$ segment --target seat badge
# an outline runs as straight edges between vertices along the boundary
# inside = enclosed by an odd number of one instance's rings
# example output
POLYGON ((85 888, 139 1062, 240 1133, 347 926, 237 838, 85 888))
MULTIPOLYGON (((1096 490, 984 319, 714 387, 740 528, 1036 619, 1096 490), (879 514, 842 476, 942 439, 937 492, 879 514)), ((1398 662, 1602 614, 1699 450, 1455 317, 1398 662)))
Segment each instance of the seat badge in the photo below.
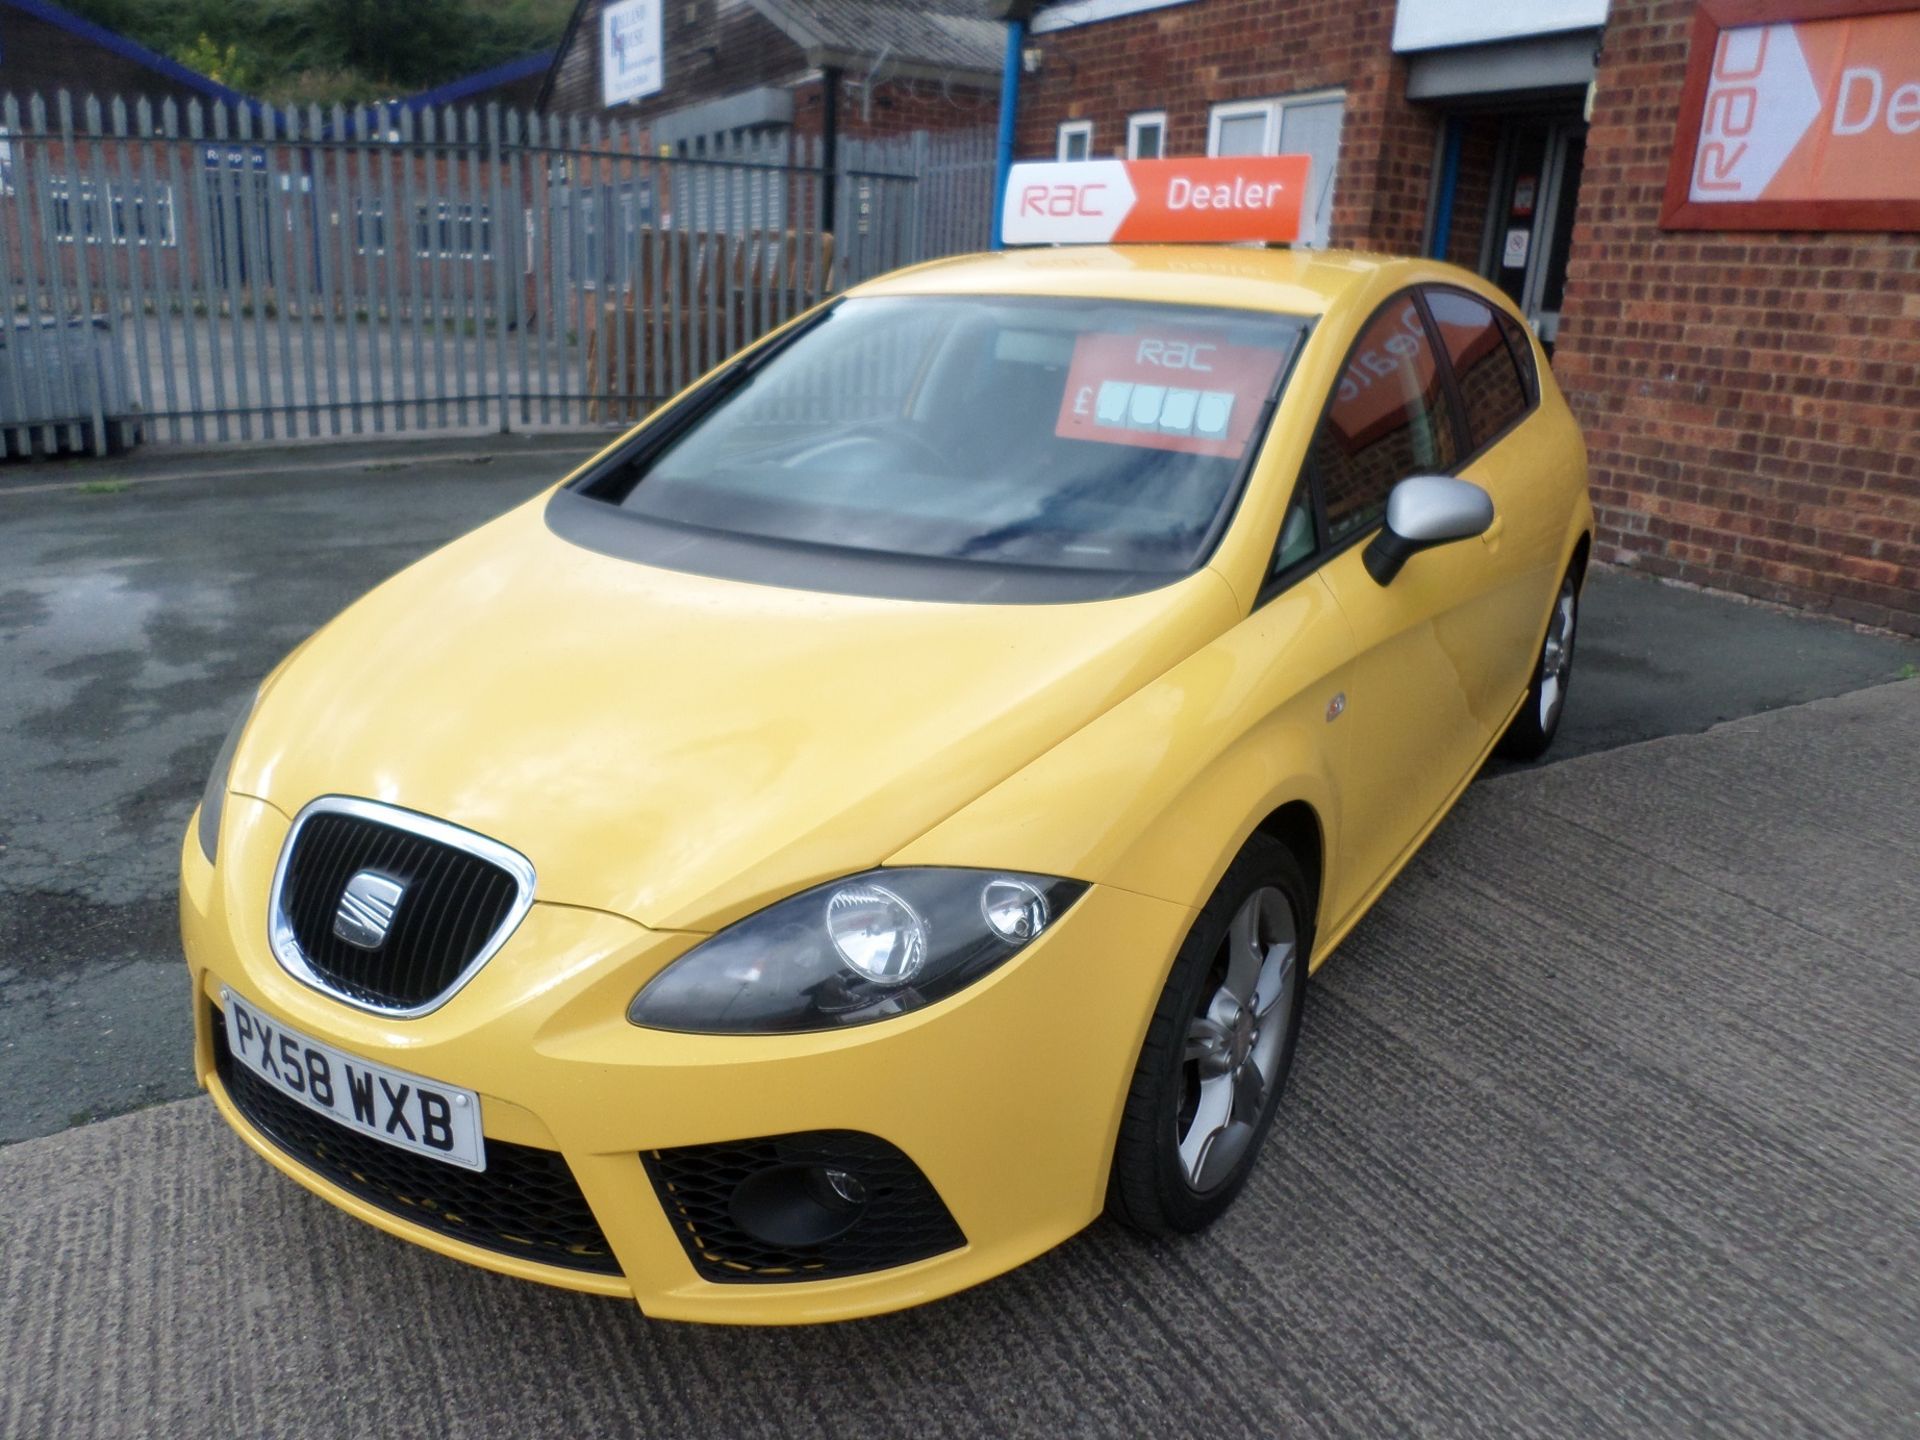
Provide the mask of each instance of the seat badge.
POLYGON ((405 892, 403 884, 371 870, 364 870, 357 873, 348 881, 337 905, 332 931, 337 938, 359 949, 376 951, 384 943, 398 905, 405 892))
POLYGON ((1344 713, 1347 701, 1343 691, 1335 694, 1329 702, 1326 709, 1326 719, 1329 724, 1336 720, 1344 713))

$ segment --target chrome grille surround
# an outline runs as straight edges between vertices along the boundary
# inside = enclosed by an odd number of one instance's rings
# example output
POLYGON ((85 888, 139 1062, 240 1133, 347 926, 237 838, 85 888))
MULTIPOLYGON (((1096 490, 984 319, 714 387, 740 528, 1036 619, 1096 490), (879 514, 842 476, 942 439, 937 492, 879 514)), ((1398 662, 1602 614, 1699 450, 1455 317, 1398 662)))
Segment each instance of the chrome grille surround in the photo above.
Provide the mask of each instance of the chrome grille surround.
POLYGON ((298 813, 282 845, 271 885, 268 922, 269 945, 282 968, 300 982, 351 1007, 395 1019, 414 1019, 434 1012, 465 986, 508 940, 533 904, 536 878, 533 865, 524 855, 494 840, 462 827, 382 802, 330 794, 311 801, 298 813), (504 916, 449 983, 417 1004, 387 1004, 346 990, 309 962, 299 943, 285 904, 289 868, 306 825, 315 818, 328 815, 347 816, 460 851, 507 873, 516 885, 514 897, 504 916))

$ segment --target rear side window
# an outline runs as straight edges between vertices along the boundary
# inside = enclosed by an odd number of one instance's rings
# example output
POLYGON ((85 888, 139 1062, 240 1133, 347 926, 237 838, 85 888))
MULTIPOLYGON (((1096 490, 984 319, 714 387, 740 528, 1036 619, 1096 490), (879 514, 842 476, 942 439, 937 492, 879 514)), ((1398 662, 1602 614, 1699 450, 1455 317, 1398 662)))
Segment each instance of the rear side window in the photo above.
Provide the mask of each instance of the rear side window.
POLYGON ((1452 365, 1465 409, 1469 433, 1468 446, 1476 449, 1492 441, 1525 414, 1531 403, 1529 393, 1494 308, 1476 297, 1450 289, 1434 288, 1425 292, 1428 306, 1452 365))
POLYGON ((1529 406, 1539 403, 1540 390, 1533 347, 1529 335, 1519 323, 1503 312, 1498 312, 1498 319, 1521 375, 1529 406))
POLYGON ((1449 471, 1461 452, 1440 367, 1411 291, 1393 299, 1372 318, 1349 355, 1328 410, 1312 442, 1309 463, 1320 492, 1331 544, 1377 524, 1384 516, 1388 493, 1397 482, 1414 474, 1449 471))

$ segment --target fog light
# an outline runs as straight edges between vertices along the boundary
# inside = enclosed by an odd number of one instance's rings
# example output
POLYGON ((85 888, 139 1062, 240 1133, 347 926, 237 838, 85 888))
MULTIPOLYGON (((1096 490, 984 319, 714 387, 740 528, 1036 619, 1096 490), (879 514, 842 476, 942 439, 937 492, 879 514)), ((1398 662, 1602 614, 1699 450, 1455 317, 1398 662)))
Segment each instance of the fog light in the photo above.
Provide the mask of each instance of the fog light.
POLYGON ((863 1206, 867 1198, 866 1188, 858 1177, 844 1170, 826 1167, 822 1172, 826 1184, 837 1198, 849 1206, 863 1206))
POLYGON ((866 1187, 854 1174, 832 1166, 787 1164, 761 1170, 741 1182, 731 1196, 730 1211, 734 1224, 761 1243, 785 1248, 817 1246, 832 1241, 853 1227, 865 1211, 866 1187))

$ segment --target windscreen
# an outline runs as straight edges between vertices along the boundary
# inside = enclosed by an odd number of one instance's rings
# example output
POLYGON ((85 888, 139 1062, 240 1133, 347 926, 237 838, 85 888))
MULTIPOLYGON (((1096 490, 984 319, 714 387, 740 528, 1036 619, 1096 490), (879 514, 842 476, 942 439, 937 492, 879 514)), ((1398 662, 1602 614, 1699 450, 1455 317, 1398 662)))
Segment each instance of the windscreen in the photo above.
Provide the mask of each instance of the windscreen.
POLYGON ((595 490, 638 516, 740 536, 806 543, 898 558, 1161 574, 1184 573, 1203 562, 1232 503, 1304 324, 1295 317, 1148 304, 1047 298, 877 297, 846 300, 758 367, 621 482, 595 490))

